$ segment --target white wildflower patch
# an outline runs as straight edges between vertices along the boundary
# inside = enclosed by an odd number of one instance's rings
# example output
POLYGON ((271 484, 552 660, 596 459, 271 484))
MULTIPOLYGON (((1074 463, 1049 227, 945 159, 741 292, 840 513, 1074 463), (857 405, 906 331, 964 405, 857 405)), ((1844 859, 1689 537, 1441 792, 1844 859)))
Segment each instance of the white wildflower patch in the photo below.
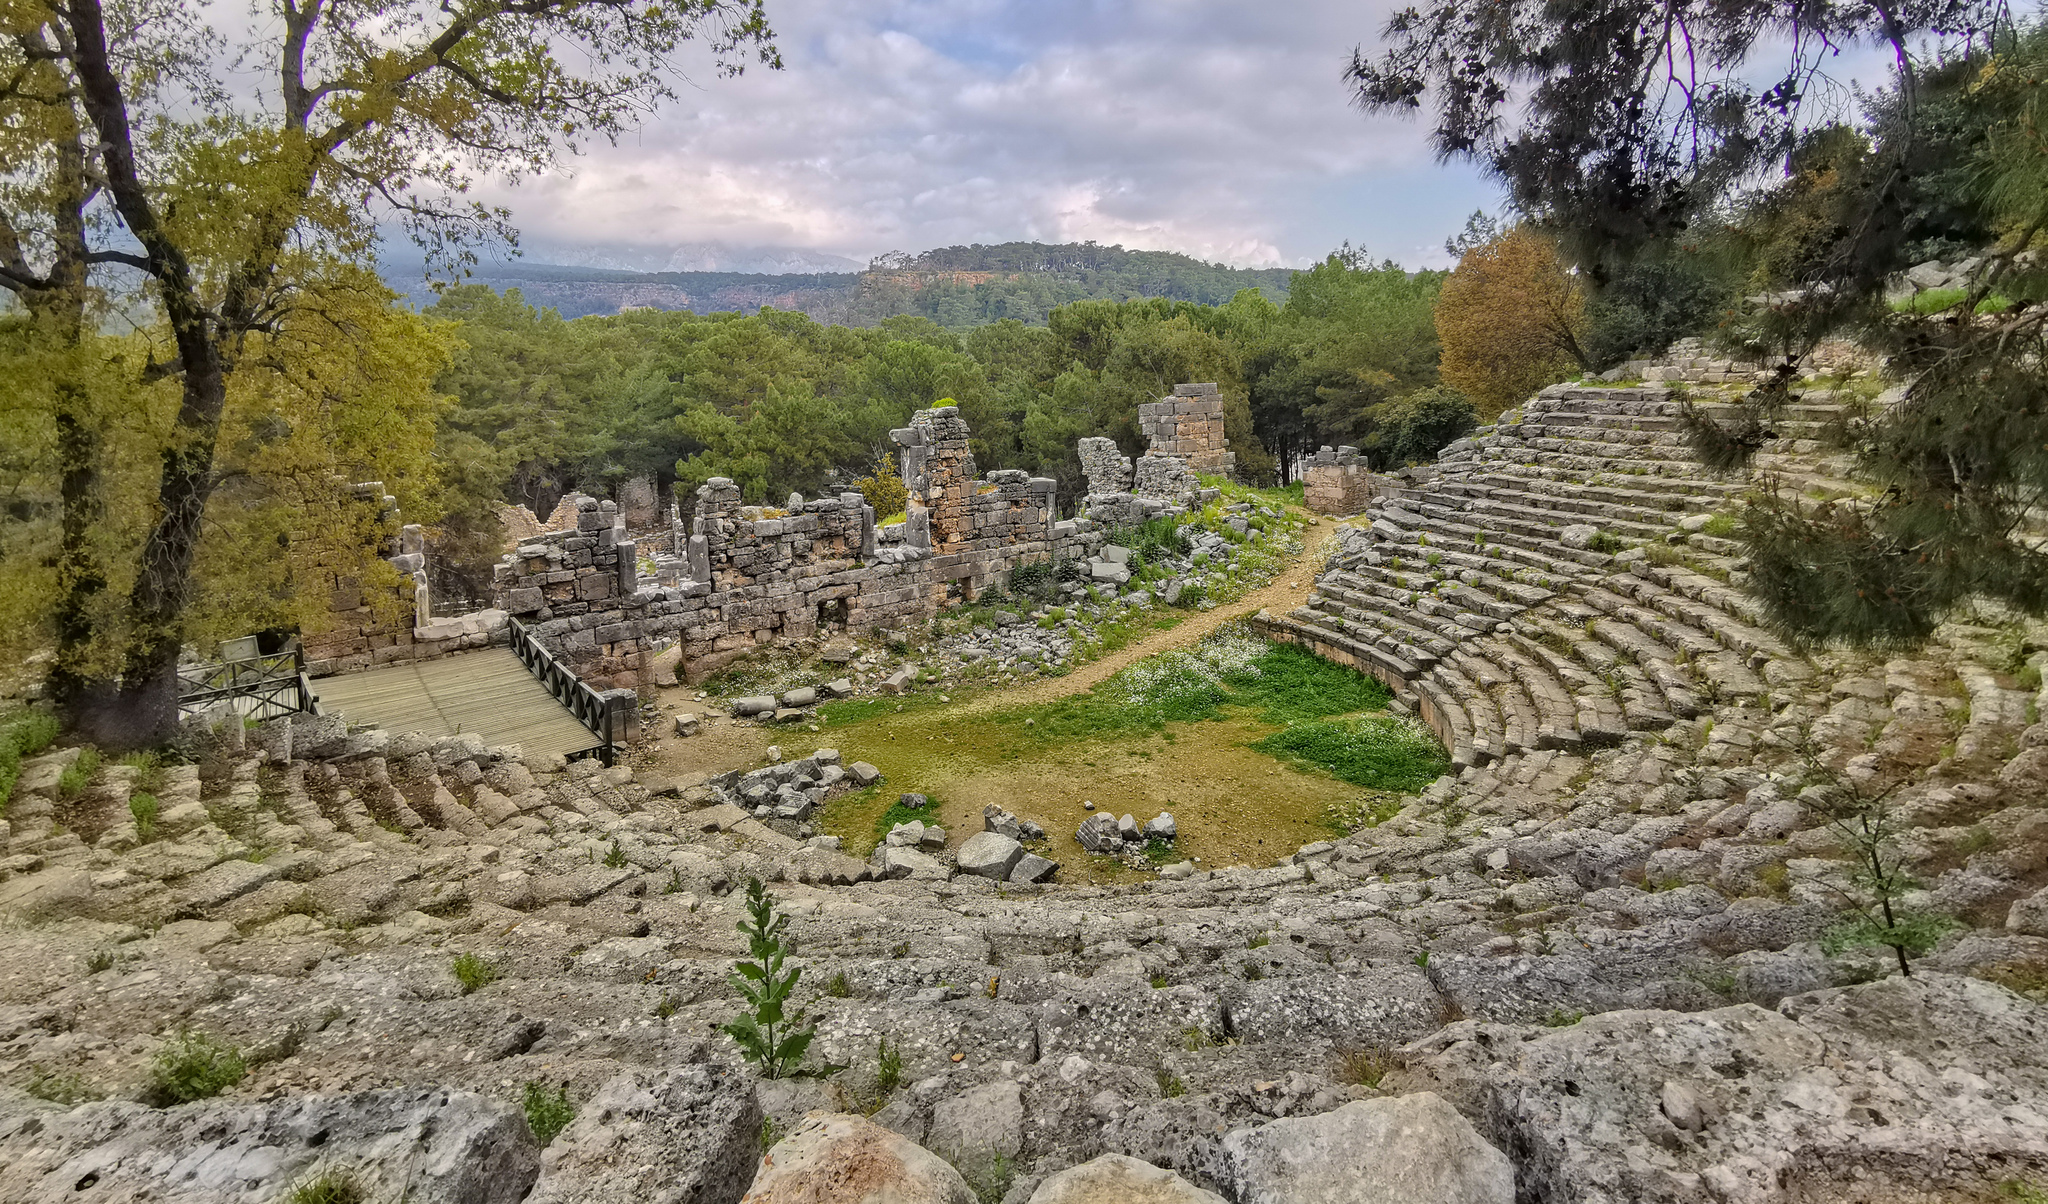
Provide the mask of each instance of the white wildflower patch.
POLYGON ((1258 676, 1257 661, 1271 650, 1269 642, 1252 635, 1242 624, 1229 624, 1191 649, 1170 651, 1142 659, 1120 671, 1109 683, 1132 705, 1158 705, 1181 699, 1190 700, 1219 692, 1227 679, 1258 676))

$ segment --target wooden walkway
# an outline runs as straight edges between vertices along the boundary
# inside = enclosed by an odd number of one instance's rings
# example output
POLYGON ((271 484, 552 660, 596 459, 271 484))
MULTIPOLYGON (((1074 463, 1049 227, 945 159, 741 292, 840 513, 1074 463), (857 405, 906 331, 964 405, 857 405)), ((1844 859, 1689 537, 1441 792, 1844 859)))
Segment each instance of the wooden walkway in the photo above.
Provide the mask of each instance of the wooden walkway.
POLYGON ((476 733, 490 746, 519 744, 529 759, 558 753, 568 757, 598 747, 601 741, 544 688, 509 649, 491 648, 423 662, 396 664, 364 672, 320 678, 311 683, 323 712, 343 714, 351 724, 372 725, 393 733, 419 731, 438 736, 476 733))

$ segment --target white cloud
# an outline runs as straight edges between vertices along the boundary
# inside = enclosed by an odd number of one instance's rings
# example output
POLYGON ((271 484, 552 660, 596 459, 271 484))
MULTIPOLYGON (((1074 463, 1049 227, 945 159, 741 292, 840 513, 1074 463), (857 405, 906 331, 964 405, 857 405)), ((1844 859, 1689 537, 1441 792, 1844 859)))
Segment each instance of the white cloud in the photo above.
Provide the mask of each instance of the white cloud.
POLYGON ((1468 171, 1435 166, 1418 127, 1352 110, 1339 74, 1351 45, 1374 38, 1386 8, 1312 0, 1256 5, 1233 0, 1042 0, 1036 2, 892 0, 769 0, 788 69, 717 81, 711 72, 617 146, 595 146, 561 172, 493 193, 510 206, 531 244, 674 246, 709 242, 802 248, 864 258, 886 250, 1023 239, 1098 241, 1180 251, 1248 266, 1306 263, 1348 238, 1417 264, 1491 192, 1468 171))

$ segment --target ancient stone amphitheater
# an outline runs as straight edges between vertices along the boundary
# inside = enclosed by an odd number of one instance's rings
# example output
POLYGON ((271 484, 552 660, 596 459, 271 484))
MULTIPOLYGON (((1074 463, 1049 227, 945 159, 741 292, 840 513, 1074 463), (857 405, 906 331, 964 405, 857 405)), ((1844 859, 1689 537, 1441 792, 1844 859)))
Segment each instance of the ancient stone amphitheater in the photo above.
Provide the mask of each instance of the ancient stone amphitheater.
MULTIPOLYGON (((247 747, 172 773, 154 840, 137 844, 120 775, 84 797, 61 798, 62 754, 32 763, 7 817, 0 1022, 0 1199, 269 1201, 334 1171, 366 1200, 961 1201, 1993 1201, 2048 1185, 2048 742, 2039 627, 1950 624, 1923 650, 1886 657, 1796 650, 1765 631, 1744 592, 1737 545, 1711 533, 1749 482, 1709 475, 1685 452, 1669 387, 1553 387, 1376 500, 1340 542, 1308 605, 1260 626, 1387 679, 1453 750, 1457 770, 1380 824, 1283 859, 1124 888, 998 885, 982 878, 876 880, 866 864, 788 840, 731 809, 653 793, 627 770, 533 765, 473 741, 302 731, 288 760, 247 747), (756 1081, 724 1038, 744 881, 766 878, 788 911, 827 1077, 756 1081), (1903 903, 1952 924, 1905 978, 1884 949, 1836 947, 1855 870, 1821 803, 1864 789, 1882 800, 1917 886, 1903 903), (242 1048, 249 1074, 220 1098, 162 1109, 141 1103, 152 1057, 179 1031, 199 1031, 242 1048), (542 1150, 517 1104, 528 1082, 567 1087, 577 1118, 542 1150), (494 964, 498 978, 471 991, 450 972, 461 952, 494 964)), ((1759 461, 1795 488, 1854 491, 1823 439, 1844 408, 1815 385, 1759 461)), ((1729 366, 1692 363, 1664 375, 1727 376, 1729 366)))

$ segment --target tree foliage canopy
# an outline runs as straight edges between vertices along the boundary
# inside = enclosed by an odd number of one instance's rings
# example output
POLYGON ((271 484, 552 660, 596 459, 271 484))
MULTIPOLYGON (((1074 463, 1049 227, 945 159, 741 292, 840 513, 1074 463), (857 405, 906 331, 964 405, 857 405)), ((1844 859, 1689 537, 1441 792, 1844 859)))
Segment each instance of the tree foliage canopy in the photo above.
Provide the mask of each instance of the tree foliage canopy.
POLYGON ((1594 362, 1626 354, 1626 345, 1705 327, 1737 356, 1782 363, 1731 424, 1691 414, 1686 429, 1709 464, 1737 466, 1769 438, 1771 421, 1791 398, 1800 358, 1827 336, 1849 334, 1885 356, 1898 398, 1850 421, 1842 437, 1876 492, 1872 497, 1818 502, 1766 487, 1742 518, 1753 584, 1777 625, 1802 638, 1884 644, 1917 641, 1962 603, 1985 597, 2037 614, 2048 608, 2048 562, 2033 531, 2048 495, 2048 276, 2042 260, 2048 213, 2048 145, 2041 121, 2048 82, 2048 31, 1996 4, 1949 0, 1892 5, 1606 0, 1588 7, 1442 0, 1395 16, 1383 54, 1354 56, 1350 76, 1366 109, 1429 109, 1439 153, 1474 159, 1506 184, 1515 207, 1546 229, 1597 287, 1588 313, 1607 341, 1591 349, 1594 362), (1888 46, 1897 61, 1891 80, 1851 113, 1821 73, 1825 58, 1851 43, 1888 46), (1923 257, 1964 261, 1971 282, 1943 305, 1892 309, 1886 289, 1923 257))

